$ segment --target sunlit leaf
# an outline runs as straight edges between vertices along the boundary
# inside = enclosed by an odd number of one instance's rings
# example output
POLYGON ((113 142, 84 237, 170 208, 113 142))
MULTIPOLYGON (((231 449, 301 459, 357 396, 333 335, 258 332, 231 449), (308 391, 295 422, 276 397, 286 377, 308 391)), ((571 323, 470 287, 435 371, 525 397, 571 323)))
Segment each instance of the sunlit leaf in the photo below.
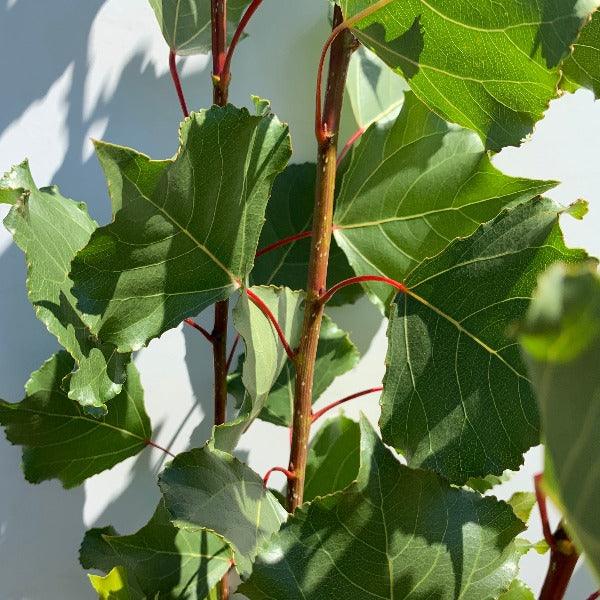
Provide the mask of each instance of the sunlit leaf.
POLYGON ((61 384, 73 369, 73 359, 65 352, 59 352, 34 373, 26 386, 26 398, 17 404, 0 401, 0 424, 5 427, 7 439, 13 444, 23 446, 23 467, 26 479, 34 484, 49 479, 59 479, 66 488, 77 486, 93 475, 97 474, 142 451, 151 437, 151 426, 144 409, 142 389, 137 371, 132 362, 127 365, 127 380, 120 394, 109 402, 109 412, 105 417, 95 418, 86 414, 78 404, 68 398, 61 384))
MULTIPOLYGON (((488 149, 497 150, 509 145, 518 145, 531 131, 546 109, 550 100, 557 97, 561 62, 567 55, 587 17, 597 2, 541 0, 504 0, 477 2, 470 0, 391 0, 354 24, 352 30, 361 41, 407 80, 413 91, 437 113, 448 120, 477 131, 488 149)), ((361 11, 375 5, 376 0, 341 0, 340 4, 346 18, 356 15, 361 11)))
MULTIPOLYGON (((531 180, 506 176, 493 166, 479 139, 473 132, 451 126, 431 112, 411 93, 407 93, 402 111, 395 121, 371 126, 359 143, 346 157, 335 208, 335 238, 357 274, 383 275, 401 282, 415 266, 444 249, 453 239, 473 233, 478 225, 495 217, 503 208, 518 202, 530 199, 554 186, 555 182, 531 180)), ((388 286, 368 284, 365 289, 381 303, 387 305, 392 292, 388 286)))
POLYGON ((563 68, 564 77, 563 86, 567 88, 582 86, 593 91, 597 98, 600 94, 600 12, 595 12, 590 21, 585 27, 573 47, 573 53, 566 61, 563 68))
POLYGON ((17 244, 25 254, 28 268, 27 291, 37 316, 65 349, 73 356, 78 368, 70 382, 69 397, 76 400, 90 412, 97 415, 106 413, 105 403, 121 391, 129 354, 119 354, 112 344, 104 343, 94 335, 76 307, 76 300, 71 292, 72 282, 68 275, 71 262, 77 251, 85 246, 96 227, 96 223, 90 218, 84 205, 63 197, 56 187, 37 189, 26 161, 5 174, 0 181, 0 202, 11 203, 12 207, 4 222, 17 244))
POLYGON ((168 597, 192 600, 203 600, 231 566, 232 553, 225 542, 215 534, 206 530, 190 531, 176 528, 170 521, 169 515, 161 501, 149 522, 136 533, 129 535, 120 535, 111 527, 90 529, 86 534, 80 549, 80 562, 85 569, 96 569, 107 572, 119 565, 133 591, 142 598, 168 597))
POLYGON ((584 251, 566 249, 558 223, 561 209, 549 200, 535 200, 501 213, 495 220, 480 227, 471 237, 455 242, 436 257, 425 262, 413 271, 406 281, 410 293, 397 296, 392 308, 388 332, 389 344, 382 402, 381 424, 384 440, 404 454, 412 466, 432 469, 459 485, 473 477, 502 474, 506 469, 519 470, 525 452, 540 441, 538 409, 518 345, 509 328, 525 314, 538 275, 556 260, 576 262, 586 259, 584 251))
POLYGON ((433 472, 409 469, 401 464, 381 442, 364 418, 361 423, 361 465, 357 481, 345 490, 309 503, 297 510, 260 551, 251 578, 239 590, 251 599, 321 600, 325 598, 343 598, 349 600, 368 600, 411 597, 422 598, 477 600, 496 597, 509 586, 517 571, 518 552, 512 539, 524 528, 508 505, 491 497, 483 498, 475 493, 454 488, 433 472))
POLYGON ((217 301, 225 299, 240 287, 251 269, 273 179, 284 168, 291 151, 288 128, 272 115, 253 116, 246 110, 229 105, 195 113, 181 124, 179 153, 170 161, 154 161, 130 149, 97 142, 97 150, 108 181, 113 202, 120 207, 112 223, 95 231, 88 245, 77 254, 72 266, 73 290, 81 310, 92 317, 95 332, 124 352, 139 349, 154 338, 217 301))

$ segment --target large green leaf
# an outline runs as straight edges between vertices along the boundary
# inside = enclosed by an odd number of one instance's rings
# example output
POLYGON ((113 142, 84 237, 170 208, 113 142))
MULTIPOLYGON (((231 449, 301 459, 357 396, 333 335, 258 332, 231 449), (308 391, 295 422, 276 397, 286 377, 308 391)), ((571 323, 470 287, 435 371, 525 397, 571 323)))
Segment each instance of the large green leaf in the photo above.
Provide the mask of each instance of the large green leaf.
MULTIPOLYGON (((261 234, 259 249, 263 249, 278 241, 301 232, 311 231, 312 225, 315 191, 316 165, 311 162, 298 165, 289 165, 276 179, 266 213, 266 221, 261 234)), ((285 286, 295 290, 301 290, 306 288, 311 241, 309 237, 285 245, 270 251, 257 258, 251 277, 254 284, 278 285, 285 286)), ((354 275, 344 254, 333 239, 330 254, 328 273, 328 286, 354 275)), ((339 305, 353 302, 361 295, 362 291, 359 286, 352 286, 343 290, 332 299, 331 305, 339 305)))
POLYGON ((358 50, 354 52, 350 62, 346 82, 346 87, 355 119, 360 128, 366 128, 373 123, 391 115, 401 107, 405 92, 408 88, 406 82, 373 53, 361 45, 358 50))
POLYGON ((176 527, 193 530, 204 528, 214 531, 230 544, 233 550, 237 569, 242 576, 248 576, 252 569, 252 563, 261 544, 279 529, 287 514, 275 496, 264 487, 262 480, 255 472, 230 454, 206 446, 179 455, 167 466, 159 478, 159 484, 168 510, 172 516, 176 527))
MULTIPOLYGON (((401 281, 412 269, 426 258, 435 255, 457 237, 471 234, 480 224, 493 218, 507 205, 529 199, 552 187, 556 183, 510 177, 499 172, 492 164, 480 141, 475 134, 465 129, 453 127, 428 110, 413 94, 407 93, 402 111, 395 122, 371 126, 346 158, 335 208, 335 237, 357 274, 379 274, 401 281)), ((390 288, 379 284, 368 284, 369 293, 385 304, 390 297, 390 288)))
POLYGON ((88 245, 78 253, 72 265, 73 290, 81 309, 98 321, 94 329, 102 338, 115 344, 122 351, 136 350, 165 331, 217 301, 225 299, 238 288, 251 270, 273 178, 284 168, 290 154, 289 129, 272 115, 253 116, 246 110, 229 105, 195 113, 183 122, 180 133, 181 148, 174 160, 157 162, 128 148, 98 143, 97 150, 108 181, 113 202, 120 207, 112 223, 95 231, 88 245))
POLYGON ((341 415, 327 421, 317 432, 311 442, 308 454, 304 492, 304 501, 309 502, 320 496, 325 496, 344 489, 356 479, 358 473, 360 458, 360 431, 359 424, 341 415))
POLYGON ((505 469, 517 470, 523 461, 523 453, 539 441, 538 411, 517 342, 508 329, 525 314, 538 274, 558 259, 577 263, 587 257, 583 251, 566 249, 558 223, 560 210, 552 201, 540 199, 520 205, 502 213, 493 221, 480 227, 471 237, 455 242, 439 255, 416 268, 405 281, 410 292, 398 296, 393 304, 388 332, 389 344, 382 402, 381 424, 384 440, 406 455, 410 465, 435 470, 454 483, 463 484, 470 478, 502 474, 505 469))
MULTIPOLYGON (((321 328, 313 382, 313 402, 317 401, 321 395, 331 384, 335 378, 349 371, 357 364, 360 357, 358 351, 345 331, 341 330, 330 318, 324 316, 321 328)), ((288 360, 283 366, 279 375, 271 386, 266 400, 260 403, 264 406, 259 414, 259 418, 277 425, 287 427, 291 426, 293 411, 294 392, 296 376, 294 365, 288 360)), ((237 398, 238 402, 242 402, 245 394, 242 378, 242 354, 237 370, 231 375, 228 390, 237 398)), ((260 340, 261 336, 257 333, 253 334, 252 341, 260 340)), ((298 323, 302 323, 303 313, 296 317, 298 323)), ((259 370, 264 370, 265 366, 258 364, 259 370)), ((261 363, 265 356, 261 353, 261 363)))
POLYGON ((361 425, 361 465, 358 480, 347 490, 314 501, 299 509, 259 553, 251 579, 239 590, 252 600, 321 600, 327 598, 343 598, 347 600, 367 600, 401 598, 448 600, 452 599, 477 600, 495 598, 508 587, 516 574, 518 554, 513 539, 524 528, 509 506, 491 497, 483 498, 477 494, 454 488, 432 472, 411 469, 399 463, 363 418, 361 425))
POLYGON ((114 345, 101 342, 84 322, 71 292, 72 282, 68 275, 71 262, 77 251, 85 246, 97 225, 89 216, 84 205, 61 196, 56 187, 37 189, 26 161, 5 174, 0 181, 0 202, 11 203, 12 207, 4 222, 17 244, 25 253, 28 269, 27 289, 29 298, 34 307, 37 316, 65 349, 73 356, 79 368, 70 380, 69 397, 77 401, 89 411, 99 415, 106 412, 105 403, 121 391, 129 356, 117 353, 114 345))
MULTIPOLYGON (((233 420, 215 428, 213 444, 216 448, 228 452, 232 452, 242 434, 263 410, 273 386, 284 369, 289 366, 289 359, 273 326, 261 311, 246 295, 242 294, 233 312, 233 323, 245 343, 242 373, 238 373, 233 382, 233 390, 241 402, 239 413, 233 420)), ((304 297, 303 292, 295 292, 288 289, 263 286, 249 288, 265 303, 276 318, 290 346, 295 349, 299 342, 303 318, 302 308, 304 297)))
POLYGON ((565 81, 562 87, 583 86, 593 91, 596 97, 600 96, 600 12, 595 12, 590 21, 583 30, 573 47, 573 51, 571 55, 565 62, 563 69, 565 81))
POLYGON ((600 360, 600 282, 595 265, 577 270, 559 264, 542 277, 527 316, 521 341, 529 359, 530 369, 540 405, 543 434, 549 459, 545 469, 551 468, 551 478, 558 496, 554 498, 562 509, 579 548, 584 551, 597 576, 600 577, 600 521, 598 517, 598 498, 600 494, 600 360))
POLYGON ((87 478, 99 473, 140 452, 151 438, 151 426, 144 409, 142 388, 137 370, 132 362, 127 365, 127 379, 120 394, 109 402, 110 409, 107 415, 98 419, 87 415, 76 402, 69 399, 60 384, 73 368, 73 359, 65 352, 59 352, 34 373, 26 385, 26 398, 17 404, 0 401, 0 424, 6 428, 6 436, 11 443, 23 446, 23 467, 26 479, 33 483, 55 478, 60 480, 66 488, 77 486, 87 478))
POLYGON ((129 535, 120 535, 111 527, 90 529, 86 534, 80 550, 80 562, 85 569, 97 569, 107 573, 117 566, 122 566, 129 584, 140 597, 149 598, 185 598, 189 600, 203 600, 231 566, 232 554, 226 543, 214 533, 205 530, 189 531, 176 528, 170 521, 169 515, 161 501, 150 521, 136 533, 129 535))
MULTIPOLYGON (((206 53, 211 50, 211 0, 149 0, 161 28, 164 37, 171 50, 180 55, 188 55, 206 53)), ((229 39, 233 34, 235 28, 246 8, 250 4, 250 0, 227 0, 227 20, 229 39)))
MULTIPOLYGON (((354 24, 353 31, 359 39, 406 79, 414 92, 436 112, 445 118, 476 131, 489 149, 498 150, 508 145, 518 145, 541 117, 551 99, 557 96, 560 76, 560 64, 597 1, 563 0, 484 0, 475 3, 470 0, 392 0, 354 24)), ((345 17, 350 17, 374 5, 377 0, 340 0, 345 17)))

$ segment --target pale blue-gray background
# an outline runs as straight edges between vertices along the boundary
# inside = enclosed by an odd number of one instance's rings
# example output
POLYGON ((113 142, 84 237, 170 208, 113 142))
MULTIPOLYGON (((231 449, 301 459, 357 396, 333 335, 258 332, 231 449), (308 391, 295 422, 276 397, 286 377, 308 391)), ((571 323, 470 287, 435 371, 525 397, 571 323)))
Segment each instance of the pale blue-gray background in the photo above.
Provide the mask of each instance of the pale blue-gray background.
MULTIPOLYGON (((87 202, 94 217, 104 223, 109 215, 106 189, 89 140, 93 136, 140 149, 156 158, 169 156, 175 152, 180 111, 167 71, 167 52, 146 0, 0 0, 0 172, 28 156, 38 184, 58 183, 65 195, 87 202)), ((110 523, 123 532, 133 531, 147 521, 158 497, 155 477, 163 459, 158 451, 147 450, 138 457, 88 481, 84 487, 66 493, 55 481, 33 486, 25 482, 19 468, 21 450, 9 446, 0 433, 0 600, 74 600, 95 598, 77 561, 78 546, 86 528, 110 523)), ((290 123, 297 163, 315 156, 312 132, 315 65, 326 33, 326 0, 266 0, 249 29, 250 37, 242 43, 233 65, 232 102, 248 105, 249 93, 271 98, 275 112, 290 123)), ((584 223, 566 222, 569 240, 600 255, 600 108, 586 91, 554 102, 546 119, 538 125, 534 138, 520 149, 509 149, 496 159, 496 164, 513 174, 564 181, 553 197, 567 203, 583 196, 591 202, 591 212, 584 223)), ((146 392, 147 407, 156 427, 155 439, 178 450, 205 442, 209 428, 202 406, 211 404, 211 356, 202 336, 180 328, 151 343, 137 358, 146 392)), ((20 400, 26 378, 57 348, 54 340, 36 320, 26 299, 24 259, 2 227, 0 231, 0 396, 10 401, 20 400)), ((335 383, 323 402, 381 381, 386 341, 377 311, 363 301, 353 313, 334 311, 335 320, 350 331, 364 356, 358 369, 335 383)), ((243 440, 251 465, 261 473, 270 466, 286 463, 287 432, 259 423, 243 440)), ((211 98, 207 57, 188 59, 183 67, 183 82, 191 108, 207 107, 211 98)), ((515 489, 531 489, 531 475, 540 468, 539 451, 533 450, 523 471, 501 492, 505 496, 515 489)), ((537 589, 545 571, 545 557, 528 556, 523 563, 523 579, 537 589)), ((570 589, 569 600, 583 600, 594 588, 589 576, 580 568, 570 589)), ((360 409, 377 418, 376 398, 360 400, 346 411, 355 416, 360 409)), ((535 514, 532 539, 542 535, 535 514)))

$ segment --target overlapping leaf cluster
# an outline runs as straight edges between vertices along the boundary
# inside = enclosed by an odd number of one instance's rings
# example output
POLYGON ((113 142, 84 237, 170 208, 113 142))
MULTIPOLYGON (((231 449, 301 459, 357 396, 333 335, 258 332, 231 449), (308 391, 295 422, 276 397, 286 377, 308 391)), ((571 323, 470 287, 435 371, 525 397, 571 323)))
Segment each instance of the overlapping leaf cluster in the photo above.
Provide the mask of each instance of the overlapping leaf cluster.
MULTIPOLYGON (((525 452, 544 437, 549 452, 546 484, 568 518, 575 539, 600 572, 600 534, 593 514, 598 488, 598 388, 599 282, 586 253, 566 247, 558 222, 562 214, 581 215, 581 203, 571 210, 539 197, 556 183, 511 177, 494 168, 491 152, 523 141, 559 90, 586 86, 597 94, 599 31, 593 3, 516 0, 475 3, 465 0, 341 0, 339 4, 362 45, 350 68, 348 91, 361 136, 339 163, 329 284, 354 275, 379 275, 405 284, 407 292, 398 295, 381 282, 345 289, 334 299, 339 306, 354 302, 363 291, 389 317, 387 357, 378 433, 365 419, 332 418, 317 431, 309 450, 304 506, 290 516, 259 476, 233 455, 240 437, 257 418, 288 428, 292 422, 295 370, 273 326, 243 292, 249 288, 272 311, 292 349, 300 340, 316 171, 315 164, 287 165, 292 151, 287 127, 259 100, 256 114, 230 105, 195 112, 181 124, 177 155, 158 161, 129 148, 98 141, 95 148, 108 183, 114 221, 98 228, 82 205, 61 196, 56 188, 37 188, 25 162, 0 179, 0 202, 12 206, 5 222, 27 259, 29 296, 38 316, 63 348, 30 377, 23 402, 0 402, 0 421, 10 442, 22 445, 25 477, 33 482, 56 478, 69 488, 141 451, 151 441, 151 428, 131 353, 220 300, 238 297, 232 321, 245 346, 228 384, 238 410, 203 446, 177 455, 158 477, 162 498, 151 520, 135 534, 119 535, 111 526, 88 531, 80 551, 82 566, 107 574, 90 578, 100 598, 213 598, 218 580, 233 567, 243 580, 240 592, 250 599, 395 598, 530 599, 532 594, 518 579, 518 562, 524 547, 517 539, 531 510, 531 496, 519 494, 509 504, 459 486, 494 485, 507 469, 518 470, 525 452), (295 234, 306 234, 265 254, 256 251, 295 234), (546 275, 536 293, 537 279, 555 262, 563 264, 546 275), (522 319, 521 340, 528 357, 523 356, 515 333, 522 319)), ((204 0, 149 0, 171 51, 184 56, 210 49, 210 3, 204 0)), ((315 367, 314 402, 360 359, 349 334, 325 317, 315 367)), ((231 2, 228 19, 236 23, 249 2, 231 2)))

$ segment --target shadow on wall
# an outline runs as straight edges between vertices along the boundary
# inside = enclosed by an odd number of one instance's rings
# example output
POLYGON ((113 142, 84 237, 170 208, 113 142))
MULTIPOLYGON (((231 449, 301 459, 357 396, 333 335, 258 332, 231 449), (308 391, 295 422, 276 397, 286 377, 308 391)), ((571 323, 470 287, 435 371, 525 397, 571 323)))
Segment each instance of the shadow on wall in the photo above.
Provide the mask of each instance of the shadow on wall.
MULTIPOLYGON (((134 147, 156 158, 174 154, 177 144, 177 126, 181 117, 168 72, 158 78, 140 44, 127 60, 113 92, 101 94, 94 107, 86 106, 91 69, 90 34, 102 7, 119 8, 119 0, 57 0, 0 0, 0 66, 5 84, 0 100, 0 137, 33 106, 45 99, 53 85, 69 71, 64 103, 65 119, 61 134, 66 136, 66 153, 51 181, 39 181, 40 186, 56 182, 66 196, 87 202, 92 216, 100 223, 108 222, 110 211, 104 179, 95 157, 86 158, 82 150, 95 123, 107 123, 102 139, 134 147)), ((56 600, 94 598, 76 556, 86 528, 83 518, 86 495, 84 487, 65 492, 58 482, 47 482, 34 487, 25 481, 20 468, 21 448, 11 447, 0 433, 0 600, 56 600)), ((281 87, 281 73, 306 71, 308 80, 312 80, 321 42, 327 26, 322 2, 316 1, 296 24, 299 31, 290 43, 289 31, 272 31, 272 20, 284 21, 294 2, 288 0, 269 6, 270 17, 259 19, 234 64, 236 82, 232 88, 233 101, 249 105, 249 93, 258 92, 272 99, 275 109, 299 115, 300 131, 296 138, 297 160, 313 153, 312 124, 312 89, 296 78, 281 87), (285 49, 273 55, 271 46, 264 45, 266 38, 285 49), (262 60, 271 65, 268 71, 253 68, 262 60), (299 50, 302 46, 313 48, 309 53, 299 50)), ((55 340, 36 319, 25 292, 25 261, 19 249, 10 244, 0 256, 0 396, 9 401, 21 400, 26 379, 56 348, 55 340)), ((153 511, 158 493, 155 481, 158 463, 146 451, 120 471, 130 480, 124 491, 108 505, 94 523, 101 526, 111 524, 124 533, 138 528, 153 511)), ((186 335, 187 362, 196 398, 203 399, 212 385, 210 364, 204 351, 186 335)), ((210 75, 207 71, 182 78, 190 106, 210 106, 210 75)), ((141 38, 139 24, 128 15, 148 7, 144 0, 138 0, 122 12, 130 21, 133 35, 141 38)), ((193 445, 201 445, 210 433, 210 423, 204 422, 193 432, 193 445)), ((43 137, 35 132, 22 143, 24 148, 40 149, 43 137)), ((102 22, 103 33, 110 32, 110 23, 102 22)), ((0 163, 2 173, 12 165, 0 163)), ((62 117, 50 115, 57 125, 62 117)), ((287 121, 291 114, 282 114, 287 121)))

